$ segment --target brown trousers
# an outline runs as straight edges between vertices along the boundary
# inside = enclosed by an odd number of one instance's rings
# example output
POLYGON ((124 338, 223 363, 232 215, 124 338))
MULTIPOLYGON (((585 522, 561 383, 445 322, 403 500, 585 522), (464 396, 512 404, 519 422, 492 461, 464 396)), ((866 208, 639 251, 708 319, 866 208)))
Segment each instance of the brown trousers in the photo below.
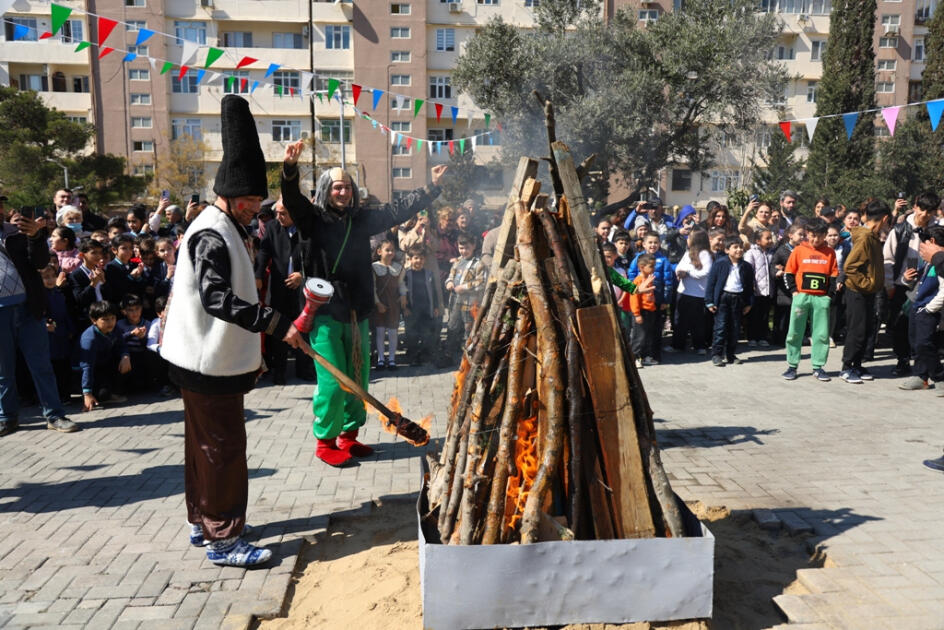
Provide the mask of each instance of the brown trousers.
POLYGON ((248 497, 248 477, 246 453, 246 438, 243 394, 209 395, 181 389, 184 406, 185 432, 185 494, 189 522, 202 526, 204 537, 211 541, 239 536, 244 528, 248 497))

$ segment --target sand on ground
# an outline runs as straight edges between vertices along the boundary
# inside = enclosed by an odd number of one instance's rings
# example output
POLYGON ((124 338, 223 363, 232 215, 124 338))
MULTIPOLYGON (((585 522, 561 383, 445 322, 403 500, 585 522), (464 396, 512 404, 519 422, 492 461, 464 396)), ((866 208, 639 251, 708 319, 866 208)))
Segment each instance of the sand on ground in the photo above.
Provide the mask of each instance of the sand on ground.
MULTIPOLYGON (((333 519, 324 539, 306 548, 288 596, 289 605, 286 617, 260 621, 257 626, 261 630, 296 630, 311 628, 325 630, 422 629, 422 609, 418 563, 418 550, 415 506, 407 502, 393 502, 377 507, 368 515, 333 519)), ((806 552, 803 538, 772 534, 758 527, 747 513, 732 514, 723 507, 706 507, 696 503, 690 506, 699 518, 706 521, 716 539, 714 618, 711 624, 701 621, 648 624, 584 624, 568 625, 560 630, 687 630, 759 630, 783 622, 770 598, 792 588, 796 569, 818 565, 806 552)))

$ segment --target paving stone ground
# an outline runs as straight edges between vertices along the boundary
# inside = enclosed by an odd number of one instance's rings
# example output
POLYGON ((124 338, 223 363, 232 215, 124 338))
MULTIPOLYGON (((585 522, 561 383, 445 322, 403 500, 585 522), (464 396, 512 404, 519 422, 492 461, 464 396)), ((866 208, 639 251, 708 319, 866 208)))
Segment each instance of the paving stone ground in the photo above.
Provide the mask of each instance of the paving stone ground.
MULTIPOLYGON (((395 441, 371 418, 364 431, 365 440, 378 446, 378 452, 355 468, 333 469, 316 460, 310 428, 310 385, 293 383, 285 387, 262 386, 246 397, 250 476, 249 521, 260 528, 253 537, 276 551, 270 566, 254 571, 216 567, 188 543, 183 500, 183 434, 181 401, 150 399, 78 416, 84 431, 68 435, 48 431, 40 418, 25 416, 20 432, 0 439, 0 627, 176 628, 245 627, 251 615, 270 616, 280 611, 302 541, 323 531, 332 512, 362 509, 373 498, 399 499, 418 491, 422 450, 395 441)), ((717 368, 690 355, 666 355, 667 363, 642 370, 673 486, 684 499, 757 512, 759 520, 793 531, 811 528, 830 568, 802 570, 800 577, 809 594, 780 596, 778 605, 799 630, 856 628, 944 629, 944 548, 940 525, 944 475, 924 469, 921 459, 939 456, 944 439, 940 399, 931 392, 902 392, 885 376, 893 363, 886 358, 876 364, 877 381, 858 386, 814 381, 807 368, 794 383, 782 381, 783 351, 744 352, 746 365, 717 368)), ((449 372, 428 373, 402 367, 395 375, 383 374, 371 387, 380 400, 396 395, 410 418, 436 413, 432 434, 441 437, 453 378, 449 372)), ((838 369, 838 351, 833 351, 828 368, 838 369)))

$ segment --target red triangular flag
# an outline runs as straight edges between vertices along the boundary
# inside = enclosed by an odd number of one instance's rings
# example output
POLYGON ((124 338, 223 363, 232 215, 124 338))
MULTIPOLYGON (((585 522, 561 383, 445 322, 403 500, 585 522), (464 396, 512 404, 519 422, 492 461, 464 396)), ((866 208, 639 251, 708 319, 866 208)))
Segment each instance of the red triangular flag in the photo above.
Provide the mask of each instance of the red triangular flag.
POLYGON ((295 95, 295 89, 294 87, 290 87, 290 97, 294 97, 295 95))
MULTIPOLYGON (((443 109, 443 105, 439 103, 434 103, 435 110, 436 114, 436 119, 438 123, 440 121, 443 109)), ((450 147, 451 149, 451 144, 450 147)))
POLYGON ((450 155, 454 155, 454 141, 450 140, 448 143, 448 146, 450 155))
POLYGON ((48 39, 54 35, 51 32, 47 31, 42 33, 39 37, 40 40, 48 39))
POLYGON ((786 138, 788 142, 792 142, 791 137, 791 124, 790 120, 785 122, 780 122, 779 125, 780 128, 786 138))
POLYGON ((410 150, 412 144, 413 138, 409 136, 406 136, 406 144, 407 150, 410 150))
POLYGON ((236 70, 241 68, 252 64, 258 61, 257 59, 245 56, 237 63, 236 70))
POLYGON ((362 88, 361 86, 356 84, 352 84, 352 93, 354 106, 356 106, 361 92, 362 88))
POLYGON ((110 47, 104 47, 100 49, 100 53, 98 57, 100 59, 101 59, 110 53, 113 52, 114 49, 110 47))
POLYGON ((117 24, 117 21, 100 16, 98 18, 98 45, 100 48, 117 24))
POLYGON ((178 76, 178 80, 182 80, 182 79, 188 70, 188 66, 184 65, 181 65, 180 68, 178 76))
POLYGON ((248 85, 248 78, 241 78, 241 92, 246 92, 248 85))

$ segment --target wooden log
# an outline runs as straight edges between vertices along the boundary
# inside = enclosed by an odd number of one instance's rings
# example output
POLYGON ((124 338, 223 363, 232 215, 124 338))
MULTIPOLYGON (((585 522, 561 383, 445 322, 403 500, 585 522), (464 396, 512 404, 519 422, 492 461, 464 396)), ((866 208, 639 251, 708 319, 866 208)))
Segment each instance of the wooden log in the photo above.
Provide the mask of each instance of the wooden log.
POLYGON ((514 247, 516 239, 516 229, 514 207, 520 201, 523 187, 528 178, 536 179, 538 168, 538 161, 523 156, 519 161, 510 191, 508 201, 499 230, 497 241, 490 272, 490 282, 500 277, 501 271, 508 261, 514 257, 514 247))
POLYGON ((542 402, 547 414, 547 430, 539 450, 541 461, 522 514, 521 541, 526 544, 536 542, 540 518, 541 507, 561 459, 565 420, 563 374, 558 331, 547 298, 541 275, 541 271, 535 256, 533 245, 535 239, 534 216, 524 204, 519 203, 515 209, 517 222, 518 240, 517 248, 522 275, 531 305, 537 332, 538 354, 541 366, 541 378, 546 392, 542 402))
POLYGON ((576 539, 574 531, 558 522, 555 518, 542 511, 540 515, 538 538, 541 541, 571 541, 576 539))
POLYGON ((654 537, 655 531, 648 494, 648 481, 644 465, 632 406, 630 389, 623 361, 619 327, 612 304, 577 309, 577 322, 585 359, 584 366, 590 387, 590 391, 608 484, 612 490, 616 521, 616 532, 621 538, 654 537))
POLYGON ((545 117, 545 125, 548 142, 549 152, 549 171, 555 193, 559 196, 564 192, 560 176, 558 172, 558 167, 554 158, 552 146, 556 139, 556 124, 553 104, 551 100, 543 96, 536 90, 532 90, 532 94, 537 100, 542 107, 545 117))
POLYGON ((511 342, 505 402, 500 428, 499 442, 487 511, 485 529, 482 539, 482 544, 494 544, 499 541, 504 515, 507 482, 509 475, 517 428, 517 422, 520 416, 523 393, 521 389, 527 339, 531 326, 531 318, 528 301, 524 300, 519 308, 514 335, 511 342))

